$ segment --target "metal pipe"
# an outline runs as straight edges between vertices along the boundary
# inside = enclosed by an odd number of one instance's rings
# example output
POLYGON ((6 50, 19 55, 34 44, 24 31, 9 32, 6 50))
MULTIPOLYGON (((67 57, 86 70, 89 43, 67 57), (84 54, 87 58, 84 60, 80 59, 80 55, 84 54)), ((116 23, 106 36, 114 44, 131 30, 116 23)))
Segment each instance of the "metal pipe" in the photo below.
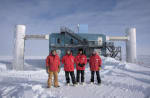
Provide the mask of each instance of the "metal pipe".
POLYGON ((14 38, 14 50, 13 54, 14 52, 13 57, 14 55, 13 59, 14 59, 12 63, 14 71, 15 70, 23 70, 24 68, 24 49, 25 41, 24 40, 26 28, 25 25, 16 25, 16 29, 14 35, 15 35, 14 38))
POLYGON ((48 40, 49 38, 49 34, 39 35, 35 34, 37 35, 25 35, 25 40, 40 39, 43 39, 48 40))
POLYGON ((118 37, 120 36, 115 36, 113 37, 108 37, 107 39, 111 41, 125 41, 129 39, 127 36, 121 37, 122 36, 118 37))
POLYGON ((135 63, 137 58, 136 53, 136 28, 129 28, 131 29, 127 29, 126 33, 127 33, 128 38, 129 36, 129 40, 126 41, 126 58, 127 62, 134 63, 135 63))

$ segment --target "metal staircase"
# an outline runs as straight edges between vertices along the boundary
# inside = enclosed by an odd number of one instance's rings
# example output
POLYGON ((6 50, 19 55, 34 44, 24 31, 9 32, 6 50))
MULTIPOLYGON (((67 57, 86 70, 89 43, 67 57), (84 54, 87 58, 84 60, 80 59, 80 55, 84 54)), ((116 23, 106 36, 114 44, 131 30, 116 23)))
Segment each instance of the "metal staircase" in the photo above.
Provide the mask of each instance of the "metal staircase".
POLYGON ((73 33, 75 32, 70 29, 66 27, 61 27, 60 31, 62 32, 60 33, 65 33, 72 37, 73 38, 77 40, 79 40, 77 41, 81 44, 85 44, 84 45, 88 44, 88 40, 84 38, 83 38, 77 34, 75 33, 73 33))

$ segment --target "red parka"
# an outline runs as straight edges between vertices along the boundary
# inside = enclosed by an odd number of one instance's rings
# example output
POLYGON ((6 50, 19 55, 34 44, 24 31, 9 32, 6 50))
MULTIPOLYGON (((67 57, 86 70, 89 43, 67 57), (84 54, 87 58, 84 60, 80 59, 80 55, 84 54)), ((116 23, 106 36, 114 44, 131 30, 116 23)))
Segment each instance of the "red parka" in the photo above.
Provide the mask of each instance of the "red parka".
POLYGON ((64 63, 64 70, 67 71, 74 71, 74 56, 71 55, 73 54, 68 55, 67 53, 64 57, 63 55, 62 62, 63 65, 64 63))
POLYGON ((87 58, 84 54, 80 55, 82 54, 78 54, 75 58, 76 68, 78 70, 85 70, 85 66, 87 63, 87 58), (82 67, 81 67, 77 64, 81 63, 79 64, 86 64, 82 67))
POLYGON ((47 55, 46 62, 46 66, 49 66, 49 70, 52 71, 58 71, 58 67, 60 66, 60 59, 58 55, 56 54, 54 57, 51 53, 48 57, 47 55))
POLYGON ((102 65, 102 61, 99 55, 97 54, 95 55, 90 56, 89 65, 90 63, 90 70, 93 71, 98 71, 100 66, 102 65))

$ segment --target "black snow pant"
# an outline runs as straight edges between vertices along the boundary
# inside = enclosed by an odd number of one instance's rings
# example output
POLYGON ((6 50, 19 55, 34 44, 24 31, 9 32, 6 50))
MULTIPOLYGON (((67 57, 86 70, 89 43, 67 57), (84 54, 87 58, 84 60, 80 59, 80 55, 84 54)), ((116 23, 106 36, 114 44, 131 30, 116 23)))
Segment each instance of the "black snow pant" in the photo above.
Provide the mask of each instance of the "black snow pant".
POLYGON ((95 72, 96 72, 97 78, 97 82, 100 83, 101 83, 101 80, 99 71, 95 71, 91 71, 91 82, 94 82, 94 76, 95 72))
POLYGON ((84 70, 77 70, 77 73, 76 82, 80 82, 80 73, 81 75, 81 82, 84 82, 84 70))
POLYGON ((70 81, 69 74, 70 74, 72 81, 73 85, 74 84, 76 83, 75 78, 74 71, 65 71, 66 82, 69 83, 70 83, 70 81))

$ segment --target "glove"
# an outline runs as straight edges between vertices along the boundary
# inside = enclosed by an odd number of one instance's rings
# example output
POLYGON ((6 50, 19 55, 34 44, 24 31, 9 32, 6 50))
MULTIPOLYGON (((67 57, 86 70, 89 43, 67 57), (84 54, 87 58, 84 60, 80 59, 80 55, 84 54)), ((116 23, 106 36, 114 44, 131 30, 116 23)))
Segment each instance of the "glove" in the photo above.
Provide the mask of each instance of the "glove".
POLYGON ((79 63, 78 65, 81 67, 84 67, 86 65, 84 63, 82 64, 79 63))
POLYGON ((48 75, 49 73, 49 66, 46 66, 46 71, 48 75))
POLYGON ((83 63, 82 66, 83 67, 86 65, 83 63))
POLYGON ((60 71, 60 66, 58 66, 58 74, 60 71))
POLYGON ((82 67, 82 64, 79 63, 78 66, 82 67))
POLYGON ((101 70, 101 67, 99 67, 99 70, 101 70))

